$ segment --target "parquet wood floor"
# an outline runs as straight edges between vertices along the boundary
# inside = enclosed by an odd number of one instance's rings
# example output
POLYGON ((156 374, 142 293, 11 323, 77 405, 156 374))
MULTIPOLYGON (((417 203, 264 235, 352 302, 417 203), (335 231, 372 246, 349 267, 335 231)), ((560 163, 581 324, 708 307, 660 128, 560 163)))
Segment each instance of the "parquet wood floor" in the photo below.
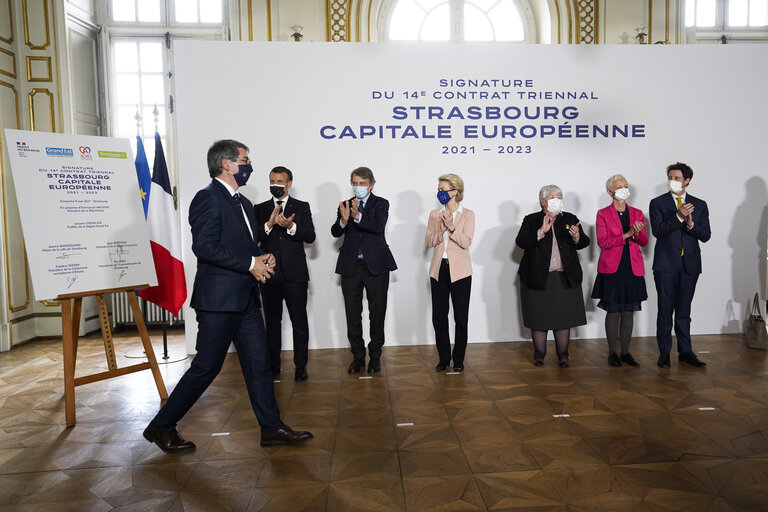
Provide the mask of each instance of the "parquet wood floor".
MULTIPOLYGON (((77 427, 65 429, 61 341, 42 339, 0 355, 0 511, 128 510, 147 511, 474 511, 768 511, 768 368, 765 352, 747 349, 740 335, 694 336, 694 347, 709 366, 702 370, 673 362, 670 370, 657 368, 655 339, 634 339, 631 350, 643 366, 614 368, 607 365, 604 340, 578 340, 571 343, 572 368, 559 369, 551 353, 543 367, 532 367, 530 343, 470 344, 463 374, 435 373, 436 354, 433 346, 385 347, 381 373, 365 379, 346 374, 349 352, 341 349, 310 351, 309 381, 294 383, 291 352, 283 352, 284 379, 274 385, 284 419, 292 427, 312 430, 316 438, 305 446, 265 448, 259 446, 259 428, 248 401, 236 355, 229 355, 220 376, 180 424, 181 433, 198 444, 195 453, 168 456, 142 438, 142 431, 160 405, 149 371, 77 388, 77 427)), ((107 368, 98 333, 81 341, 77 362, 83 373, 107 368)), ((160 366, 170 392, 188 365, 188 361, 160 366)), ((117 336, 117 353, 134 351, 138 342, 117 336)), ((183 348, 183 333, 174 333, 170 343, 183 348)))

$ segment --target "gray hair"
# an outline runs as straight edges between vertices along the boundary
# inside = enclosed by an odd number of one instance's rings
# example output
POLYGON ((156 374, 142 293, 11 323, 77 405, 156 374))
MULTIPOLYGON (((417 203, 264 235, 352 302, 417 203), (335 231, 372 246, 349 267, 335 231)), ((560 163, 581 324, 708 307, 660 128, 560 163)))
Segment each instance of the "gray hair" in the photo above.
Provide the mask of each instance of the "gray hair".
POLYGON ((358 178, 367 180, 371 184, 375 184, 376 181, 374 177, 373 173, 371 169, 363 166, 357 168, 352 171, 350 176, 350 180, 352 180, 354 176, 357 176, 358 178))
POLYGON ((610 192, 614 192, 613 187, 615 182, 622 179, 628 182, 625 177, 621 174, 614 174, 607 179, 606 184, 606 190, 610 192))
POLYGON ((546 200, 547 196, 554 192, 554 193, 558 193, 563 196, 562 190, 556 185, 553 184, 544 186, 540 189, 539 196, 541 200, 546 200))

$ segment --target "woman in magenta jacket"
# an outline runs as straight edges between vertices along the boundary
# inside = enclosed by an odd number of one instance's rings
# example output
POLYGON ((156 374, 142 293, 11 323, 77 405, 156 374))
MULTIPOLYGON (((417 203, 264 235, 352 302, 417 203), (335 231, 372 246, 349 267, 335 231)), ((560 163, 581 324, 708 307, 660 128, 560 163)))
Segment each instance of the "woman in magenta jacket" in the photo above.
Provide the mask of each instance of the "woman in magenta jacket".
POLYGON ((468 319, 472 272, 469 250, 474 235, 475 219, 474 212, 460 204, 464 193, 464 182, 457 174, 446 174, 439 177, 437 199, 444 206, 430 212, 425 240, 427 248, 434 248, 429 271, 432 302, 432 317, 439 360, 435 371, 444 371, 453 358, 453 369, 458 372, 463 371, 468 332, 468 319), (449 312, 449 297, 453 305, 455 325, 455 339, 453 352, 451 353, 448 316, 449 312))
POLYGON ((641 248, 647 246, 648 240, 643 212, 626 204, 630 194, 627 180, 620 173, 610 177, 606 182, 606 191, 613 200, 611 204, 598 211, 596 222, 597 242, 601 250, 598 262, 598 274, 593 287, 592 298, 600 299, 597 306, 606 311, 605 327, 608 344, 608 363, 613 366, 621 366, 622 362, 634 366, 640 365, 628 351, 633 329, 634 312, 641 310, 641 302, 647 299, 647 293, 644 276, 645 272, 641 248), (616 340, 620 340, 621 355, 616 355, 616 340))

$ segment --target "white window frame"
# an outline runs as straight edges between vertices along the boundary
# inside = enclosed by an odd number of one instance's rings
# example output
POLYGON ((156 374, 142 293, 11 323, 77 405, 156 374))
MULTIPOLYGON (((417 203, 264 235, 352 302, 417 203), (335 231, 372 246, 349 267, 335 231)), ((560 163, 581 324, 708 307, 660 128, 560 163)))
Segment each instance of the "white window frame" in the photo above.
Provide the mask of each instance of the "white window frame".
MULTIPOLYGON (((537 41, 536 24, 532 8, 527 0, 513 0, 521 16, 525 35, 523 41, 509 41, 497 42, 504 44, 523 44, 534 43, 537 41)), ((377 20, 378 32, 380 41, 390 41, 389 36, 389 29, 393 13, 398 0, 382 0, 377 20)), ((458 37, 463 34, 463 4, 464 0, 448 0, 451 4, 450 8, 453 16, 458 14, 460 17, 458 21, 454 19, 451 27, 451 33, 450 42, 473 43, 476 41, 464 41, 458 37)))
POLYGON ((768 43, 768 26, 758 27, 733 27, 725 25, 728 14, 728 0, 716 0, 716 12, 715 27, 699 27, 693 26, 689 27, 685 25, 686 4, 694 0, 684 0, 680 5, 679 17, 681 28, 686 35, 686 43, 721 43, 724 35, 727 43, 768 43))

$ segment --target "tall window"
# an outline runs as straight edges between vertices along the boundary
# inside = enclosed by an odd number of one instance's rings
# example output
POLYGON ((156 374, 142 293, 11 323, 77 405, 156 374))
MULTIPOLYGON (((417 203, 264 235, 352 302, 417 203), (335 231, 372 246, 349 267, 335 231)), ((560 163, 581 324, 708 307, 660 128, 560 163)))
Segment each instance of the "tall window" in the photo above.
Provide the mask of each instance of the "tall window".
POLYGON ((109 89, 110 135, 129 138, 135 150, 135 138, 137 134, 137 112, 140 119, 138 132, 142 137, 150 167, 154 156, 155 108, 159 111, 157 128, 166 151, 166 155, 170 160, 174 152, 167 149, 169 139, 173 141, 171 116, 172 76, 171 46, 173 40, 181 38, 214 39, 226 39, 227 34, 225 0, 108 0, 107 17, 106 21, 110 55, 108 65, 109 89))
POLYGON ((694 33, 697 40, 718 39, 725 35, 725 40, 744 40, 763 41, 768 40, 768 0, 685 0, 685 25, 689 33, 694 33))
POLYGON ((526 4, 517 0, 398 0, 393 8, 388 27, 388 40, 435 41, 472 41, 523 42, 529 39, 527 27, 530 11, 526 4))

